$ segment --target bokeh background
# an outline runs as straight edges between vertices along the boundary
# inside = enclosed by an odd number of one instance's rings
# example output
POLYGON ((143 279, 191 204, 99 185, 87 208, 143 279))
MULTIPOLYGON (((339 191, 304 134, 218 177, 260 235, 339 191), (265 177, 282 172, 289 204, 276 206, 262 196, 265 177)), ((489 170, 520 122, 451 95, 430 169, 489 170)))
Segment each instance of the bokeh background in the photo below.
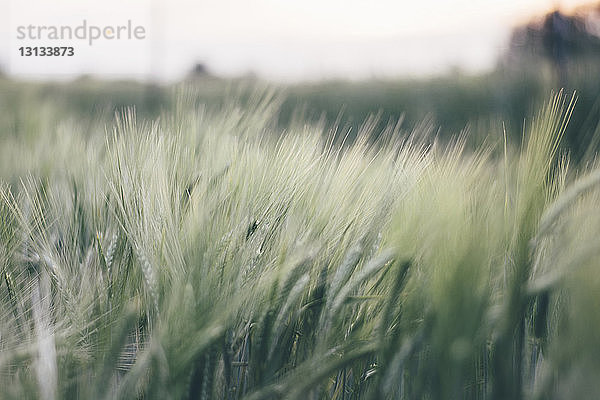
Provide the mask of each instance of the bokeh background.
POLYGON ((600 2, 590 1, 507 0, 345 1, 244 1, 136 0, 124 3, 111 0, 103 2, 79 1, 4 0, 0 8, 0 65, 4 106, 17 103, 22 96, 51 97, 73 113, 92 114, 134 105, 140 114, 155 114, 169 101, 171 88, 182 82, 197 87, 200 99, 218 107, 231 87, 261 83, 275 87, 284 95, 279 119, 285 124, 296 115, 357 128, 370 115, 376 114, 381 127, 402 118, 406 132, 425 122, 442 137, 466 133, 472 142, 500 139, 505 132, 519 140, 527 116, 555 90, 576 91, 579 100, 564 142, 576 160, 597 148, 593 143, 600 115, 600 2), (17 40, 17 26, 37 25, 80 25, 83 20, 101 26, 131 23, 145 27, 145 40, 99 40, 91 46, 84 41, 17 40), (59 45, 74 45, 75 57, 21 57, 18 50, 20 46, 59 45))

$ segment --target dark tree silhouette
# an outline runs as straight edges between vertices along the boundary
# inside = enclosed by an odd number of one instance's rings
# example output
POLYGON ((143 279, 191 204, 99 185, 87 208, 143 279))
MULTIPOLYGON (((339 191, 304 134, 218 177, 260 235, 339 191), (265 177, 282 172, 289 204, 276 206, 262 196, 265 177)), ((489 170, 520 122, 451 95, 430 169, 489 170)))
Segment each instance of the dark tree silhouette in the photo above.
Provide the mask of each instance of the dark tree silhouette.
POLYGON ((600 58, 600 38, 595 31, 590 30, 590 20, 600 22, 596 9, 586 9, 573 15, 568 15, 556 10, 546 15, 541 19, 536 20, 519 27, 514 30, 510 40, 508 51, 501 61, 506 65, 520 65, 538 60, 545 60, 552 65, 556 80, 561 87, 565 87, 568 82, 568 73, 570 64, 579 62, 587 58, 600 58))

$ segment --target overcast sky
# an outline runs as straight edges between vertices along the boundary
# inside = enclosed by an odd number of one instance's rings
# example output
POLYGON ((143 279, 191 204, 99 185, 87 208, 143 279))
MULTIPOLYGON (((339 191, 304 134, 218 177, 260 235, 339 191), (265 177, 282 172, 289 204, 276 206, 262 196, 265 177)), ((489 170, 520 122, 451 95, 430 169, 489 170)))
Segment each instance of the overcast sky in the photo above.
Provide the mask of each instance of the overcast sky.
POLYGON ((566 10, 587 1, 567 0, 432 0, 409 1, 387 0, 169 0, 105 0, 101 2, 88 0, 0 0, 0 64, 4 70, 21 77, 52 78, 69 78, 82 74, 95 74, 107 78, 125 78, 175 80, 183 77, 195 62, 202 62, 217 74, 232 76, 247 73, 255 73, 265 78, 289 81, 328 78, 378 78, 405 75, 419 76, 441 73, 453 68, 476 71, 492 68, 497 56, 505 47, 512 27, 559 5, 566 10), (87 24, 102 28, 126 25, 129 20, 136 26, 144 26, 145 39, 97 40, 91 47, 86 40, 64 38, 60 40, 17 39, 18 26, 80 26, 85 18, 87 24), (74 46, 74 57, 26 57, 20 55, 20 46, 74 46))

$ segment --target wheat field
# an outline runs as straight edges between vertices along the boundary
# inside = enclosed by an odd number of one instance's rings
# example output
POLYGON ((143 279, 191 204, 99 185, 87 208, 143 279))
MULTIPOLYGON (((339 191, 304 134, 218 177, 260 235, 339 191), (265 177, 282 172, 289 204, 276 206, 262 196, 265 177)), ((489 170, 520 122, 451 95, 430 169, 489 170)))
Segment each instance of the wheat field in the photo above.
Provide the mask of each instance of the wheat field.
POLYGON ((283 128, 275 122, 281 100, 275 92, 252 90, 243 104, 234 97, 217 109, 199 105, 192 89, 174 93, 176 101, 156 119, 140 118, 133 109, 123 109, 118 115, 64 116, 52 102, 25 102, 0 115, 0 397, 4 399, 497 399, 594 399, 600 392, 600 273, 600 171, 594 159, 573 166, 559 144, 576 99, 556 94, 532 117, 521 142, 491 141, 474 150, 466 147, 464 135, 444 143, 424 124, 406 136, 394 123, 381 133, 369 119, 351 141, 346 132, 296 119, 283 128))

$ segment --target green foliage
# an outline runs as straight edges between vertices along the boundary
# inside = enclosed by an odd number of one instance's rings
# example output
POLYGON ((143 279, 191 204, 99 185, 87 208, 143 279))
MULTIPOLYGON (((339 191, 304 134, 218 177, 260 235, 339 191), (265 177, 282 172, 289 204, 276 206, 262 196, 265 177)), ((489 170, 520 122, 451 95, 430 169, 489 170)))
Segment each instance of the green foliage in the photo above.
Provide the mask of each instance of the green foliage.
POLYGON ((220 110, 206 111, 194 90, 179 94, 158 119, 145 118, 130 110, 115 117, 60 116, 57 106, 32 98, 4 112, 0 204, 0 383, 3 398, 312 399, 449 398, 561 398, 572 393, 591 398, 597 389, 600 320, 594 317, 598 299, 598 170, 571 172, 558 150, 573 103, 557 95, 538 113, 521 145, 512 142, 503 153, 490 146, 467 151, 464 137, 445 145, 416 132, 407 138, 395 124, 381 134, 370 119, 350 144, 334 130, 298 118, 282 129, 277 120, 282 100, 267 90, 243 91, 243 101, 225 100, 220 110))

